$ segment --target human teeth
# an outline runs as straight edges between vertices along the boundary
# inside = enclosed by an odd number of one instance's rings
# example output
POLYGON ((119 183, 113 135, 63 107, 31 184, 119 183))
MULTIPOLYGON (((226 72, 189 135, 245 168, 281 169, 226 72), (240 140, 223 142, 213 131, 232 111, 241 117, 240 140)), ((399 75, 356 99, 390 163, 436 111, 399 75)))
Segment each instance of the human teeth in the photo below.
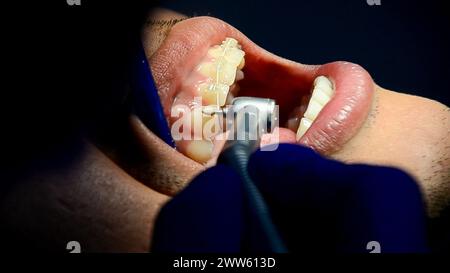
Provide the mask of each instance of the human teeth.
POLYGON ((204 83, 199 85, 199 91, 206 106, 207 105, 217 105, 221 106, 225 105, 225 104, 230 87, 228 85, 222 84, 217 84, 213 83, 207 84, 204 83))
POLYGON ((230 86, 234 83, 236 75, 236 66, 227 62, 228 61, 221 61, 217 63, 217 66, 216 73, 212 78, 213 82, 218 83, 225 84, 229 86, 230 86))
POLYGON ((186 148, 186 155, 196 161, 202 163, 206 163, 211 157, 213 150, 213 144, 211 141, 207 140, 194 140, 190 141, 186 148))
POLYGON ((244 68, 245 64, 245 58, 242 58, 242 59, 237 68, 239 69, 237 70, 242 70, 244 68))
POLYGON ((191 122, 191 133, 192 131, 194 137, 202 139, 202 136, 203 127, 210 119, 214 118, 210 115, 208 115, 204 113, 202 108, 198 107, 199 108, 194 108, 188 115, 190 116, 191 122))
POLYGON ((228 37, 222 42, 222 46, 227 47, 241 47, 238 44, 237 40, 236 40, 232 38, 228 37))
POLYGON ((223 50, 222 46, 218 45, 211 47, 208 51, 208 55, 212 57, 214 59, 220 59, 223 55, 223 50))
POLYGON ((334 90, 333 85, 329 79, 326 77, 324 76, 320 76, 316 78, 314 82, 314 89, 320 89, 326 94, 330 97, 333 95, 334 90))
POLYGON ((202 63, 199 68, 199 72, 203 75, 209 78, 212 82, 216 83, 225 84, 229 86, 233 84, 235 80, 236 74, 236 67, 230 64, 225 61, 221 60, 222 61, 212 63, 210 62, 202 63))
POLYGON ((225 103, 227 95, 224 91, 229 92, 223 85, 231 86, 237 80, 241 80, 244 75, 240 69, 244 68, 245 63, 244 59, 245 53, 240 47, 237 41, 232 38, 226 38, 221 45, 211 47, 208 51, 209 60, 200 64, 198 70, 202 75, 207 77, 209 83, 212 83, 219 87, 201 86, 199 91, 202 96, 207 96, 204 99, 206 103, 217 104, 222 106, 225 103), (205 92, 211 89, 218 89, 218 91, 211 92, 205 92), (213 94, 219 91, 220 95, 213 94))
POLYGON ((323 91, 322 88, 315 88, 313 91, 311 99, 312 100, 317 102, 322 106, 326 105, 329 101, 331 99, 330 95, 327 94, 326 91, 323 91))
POLYGON ((309 128, 325 105, 330 101, 334 93, 333 85, 329 79, 323 76, 318 76, 314 82, 314 86, 311 98, 299 126, 297 130, 297 141, 301 138, 309 128))
POLYGON ((210 116, 215 114, 221 111, 223 109, 219 107, 218 107, 215 105, 207 105, 209 106, 204 106, 202 109, 202 113, 206 114, 204 115, 208 115, 210 116))
POLYGON ((213 140, 215 136, 221 133, 221 128, 220 120, 219 116, 215 115, 211 116, 208 116, 206 123, 204 120, 203 127, 203 138, 209 140, 213 140))
POLYGON ((237 48, 229 48, 225 53, 224 58, 227 62, 236 67, 238 67, 243 59, 245 54, 244 51, 241 50, 237 48))
POLYGON ((221 46, 215 46, 208 50, 208 54, 216 60, 220 60, 222 59, 234 66, 237 67, 242 64, 242 60, 244 59, 245 52, 237 48, 225 48, 225 49, 221 46))
POLYGON ((314 100, 310 100, 306 111, 304 115, 304 117, 305 117, 313 121, 317 117, 323 106, 321 104, 314 100))
POLYGON ((202 105, 200 112, 194 110, 190 115, 191 123, 185 122, 178 127, 182 128, 186 128, 191 125, 186 135, 194 138, 185 138, 186 142, 177 142, 177 145, 185 155, 200 163, 206 163, 211 157, 214 150, 214 144, 216 140, 216 136, 223 132, 223 115, 218 115, 220 108, 231 101, 235 94, 230 93, 235 92, 240 88, 235 82, 244 79, 244 74, 241 70, 245 66, 245 62, 244 58, 245 54, 236 40, 232 38, 227 38, 220 44, 209 48, 207 54, 194 72, 193 77, 188 79, 189 87, 192 88, 196 96, 201 96, 200 102, 194 105, 202 105))
POLYGON ((312 121, 307 118, 303 117, 300 122, 300 124, 297 133, 297 140, 301 138, 304 134, 310 127, 312 123, 312 121))

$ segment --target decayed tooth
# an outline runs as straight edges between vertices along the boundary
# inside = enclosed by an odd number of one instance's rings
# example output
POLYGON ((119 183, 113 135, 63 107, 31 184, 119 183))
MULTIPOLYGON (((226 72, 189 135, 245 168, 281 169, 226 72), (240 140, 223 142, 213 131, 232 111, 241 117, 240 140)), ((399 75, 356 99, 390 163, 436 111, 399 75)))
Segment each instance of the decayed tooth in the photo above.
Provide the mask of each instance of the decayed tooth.
POLYGON ((207 105, 217 105, 221 106, 225 105, 225 104, 230 87, 228 85, 222 84, 208 83, 204 83, 199 85, 199 92, 206 106, 207 105))
POLYGON ((211 157, 213 149, 213 144, 211 141, 207 140, 193 140, 188 143, 186 149, 186 155, 192 159, 198 162, 202 163, 206 163, 211 157))
POLYGON ((306 112, 305 111, 304 117, 308 118, 310 120, 314 121, 323 107, 321 104, 314 100, 310 100, 306 112))
POLYGON ((303 117, 300 122, 300 124, 298 128, 296 137, 297 141, 301 138, 310 127, 312 123, 312 121, 307 118, 303 117))

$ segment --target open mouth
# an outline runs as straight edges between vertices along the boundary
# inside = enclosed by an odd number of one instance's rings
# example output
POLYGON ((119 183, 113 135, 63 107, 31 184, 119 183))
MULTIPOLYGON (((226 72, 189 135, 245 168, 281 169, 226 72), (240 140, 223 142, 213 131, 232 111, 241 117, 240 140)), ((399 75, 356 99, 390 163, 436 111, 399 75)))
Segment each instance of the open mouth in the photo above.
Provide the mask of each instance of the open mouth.
MULTIPOLYGON (((355 64, 346 62, 335 62, 322 65, 304 65, 278 57, 259 47, 237 30, 220 20, 209 17, 196 17, 177 23, 172 29, 164 42, 150 59, 150 64, 169 125, 173 128, 180 119, 180 113, 190 112, 188 115, 181 114, 190 121, 199 120, 205 127, 214 117, 200 112, 184 110, 196 108, 199 103, 203 106, 222 106, 229 103, 232 98, 238 96, 248 96, 274 99, 279 106, 280 121, 279 142, 293 142, 310 147, 322 154, 330 154, 338 150, 350 139, 354 136, 367 117, 371 104, 374 84, 369 74, 361 67, 355 64)), ((217 156, 221 146, 213 137, 204 135, 204 131, 196 132, 192 131, 193 139, 184 139, 177 141, 177 149, 182 153, 200 163, 210 162, 217 156)))

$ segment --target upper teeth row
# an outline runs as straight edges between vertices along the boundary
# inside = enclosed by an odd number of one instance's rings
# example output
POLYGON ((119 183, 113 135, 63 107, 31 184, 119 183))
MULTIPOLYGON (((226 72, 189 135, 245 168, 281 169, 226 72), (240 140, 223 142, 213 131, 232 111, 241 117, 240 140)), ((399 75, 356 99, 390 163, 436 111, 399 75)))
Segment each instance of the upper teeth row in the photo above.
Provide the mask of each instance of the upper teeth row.
POLYGON ((244 58, 245 52, 241 50, 240 46, 236 40, 232 38, 226 38, 221 45, 214 46, 208 50, 208 55, 213 61, 206 61, 199 65, 198 71, 203 75, 207 77, 208 81, 199 85, 198 89, 206 105, 214 105, 221 106, 225 105, 226 100, 230 87, 234 83, 236 76, 236 72, 238 69, 242 69, 245 63, 244 58))
POLYGON ((303 117, 300 122, 297 132, 297 141, 304 135, 325 105, 329 102, 334 93, 334 88, 332 83, 327 77, 323 76, 319 76, 314 80, 312 95, 306 110, 303 117))
POLYGON ((200 96, 202 97, 202 104, 214 110, 209 115, 202 112, 195 111, 190 115, 192 128, 196 128, 196 124, 201 124, 200 133, 203 139, 189 141, 185 149, 186 154, 191 158, 199 162, 206 163, 211 157, 214 146, 212 141, 215 134, 220 133, 220 124, 218 116, 213 115, 214 111, 225 105, 230 89, 236 79, 237 70, 241 69, 245 66, 244 56, 245 54, 236 40, 232 38, 226 38, 221 44, 210 48, 204 61, 198 67, 198 72, 203 76, 201 81, 196 86, 200 96), (204 134, 209 131, 213 134, 204 134), (206 77, 206 80, 202 79, 206 77))

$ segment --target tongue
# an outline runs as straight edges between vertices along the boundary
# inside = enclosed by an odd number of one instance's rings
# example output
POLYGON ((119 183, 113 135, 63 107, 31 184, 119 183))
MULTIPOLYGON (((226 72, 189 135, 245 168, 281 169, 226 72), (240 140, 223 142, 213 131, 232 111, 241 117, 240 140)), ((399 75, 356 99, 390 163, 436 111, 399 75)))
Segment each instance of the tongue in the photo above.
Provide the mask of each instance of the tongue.
POLYGON ((261 139, 261 146, 280 143, 296 143, 296 134, 292 131, 288 129, 284 128, 276 127, 278 128, 275 128, 273 133, 263 135, 261 139))

